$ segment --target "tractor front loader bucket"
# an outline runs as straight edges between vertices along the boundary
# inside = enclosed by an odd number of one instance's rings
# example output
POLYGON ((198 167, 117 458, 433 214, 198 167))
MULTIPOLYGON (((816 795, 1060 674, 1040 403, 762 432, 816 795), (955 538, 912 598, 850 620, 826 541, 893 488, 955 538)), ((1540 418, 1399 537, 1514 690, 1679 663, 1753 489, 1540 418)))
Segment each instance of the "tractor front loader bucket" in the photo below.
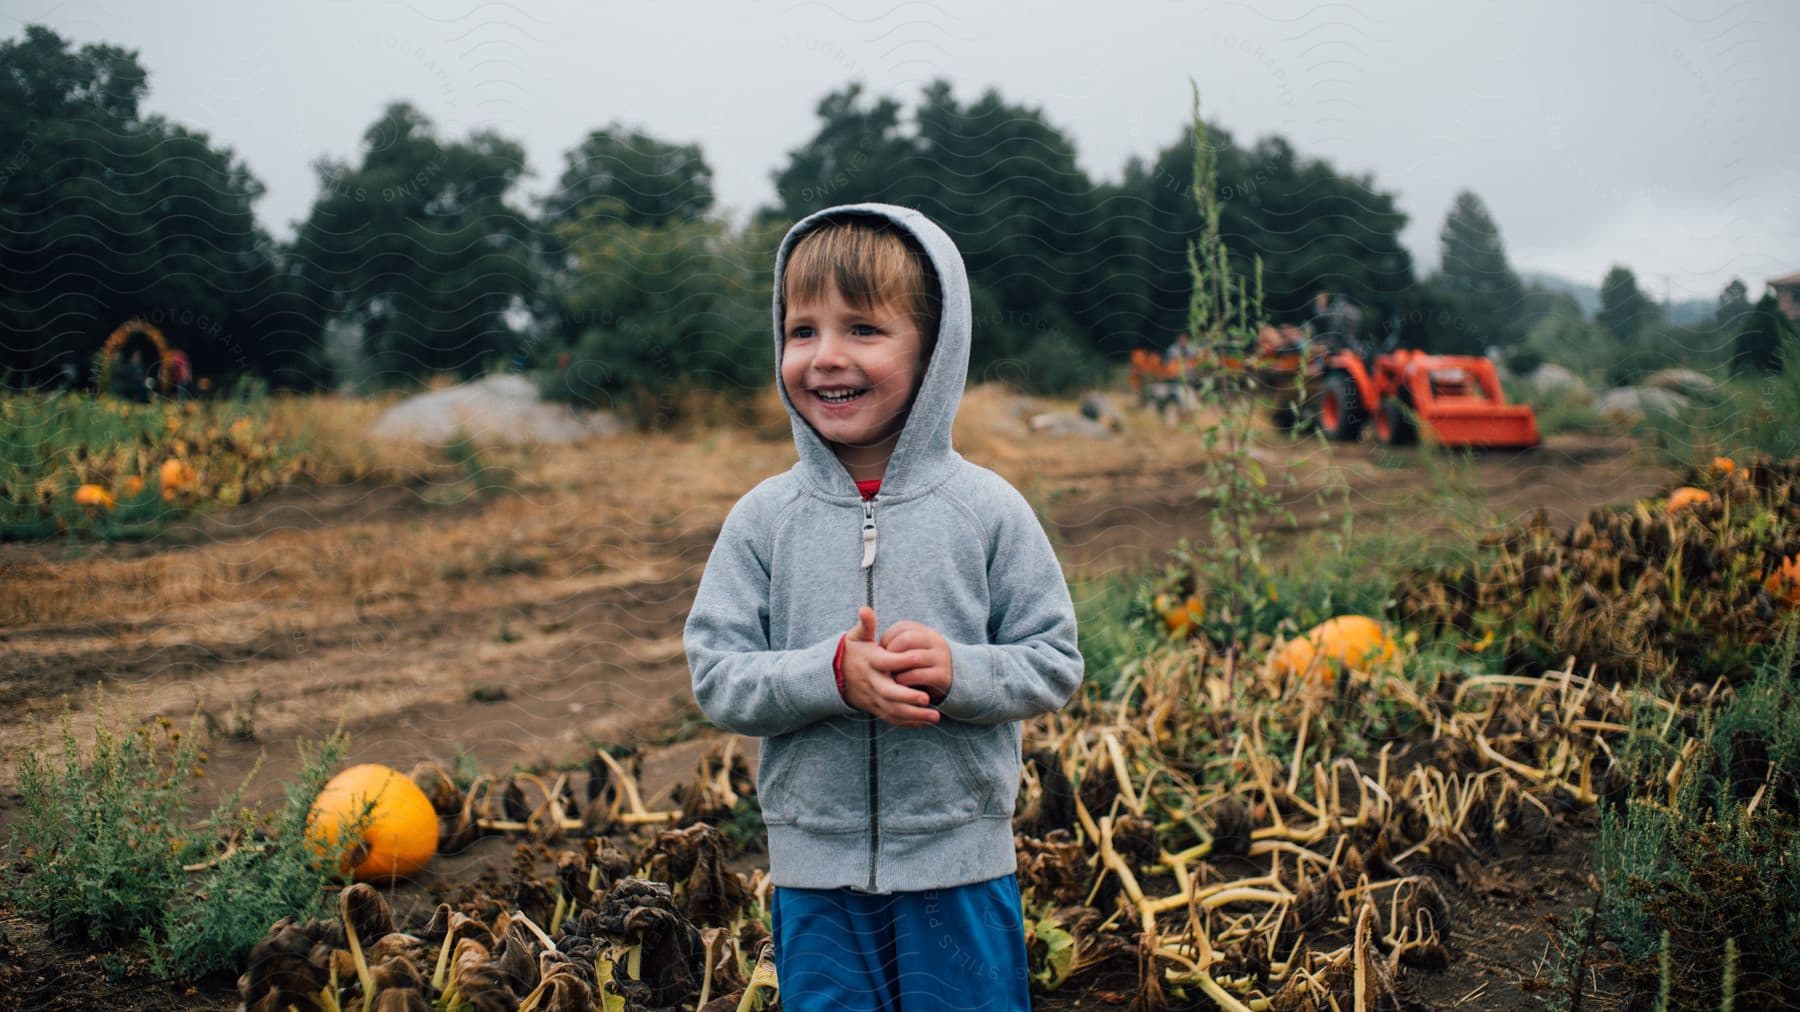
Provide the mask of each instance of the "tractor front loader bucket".
POLYGON ((1531 406, 1500 404, 1480 397, 1438 397, 1419 408, 1420 435, 1424 438, 1444 445, 1484 448, 1527 448, 1537 446, 1541 438, 1531 406))

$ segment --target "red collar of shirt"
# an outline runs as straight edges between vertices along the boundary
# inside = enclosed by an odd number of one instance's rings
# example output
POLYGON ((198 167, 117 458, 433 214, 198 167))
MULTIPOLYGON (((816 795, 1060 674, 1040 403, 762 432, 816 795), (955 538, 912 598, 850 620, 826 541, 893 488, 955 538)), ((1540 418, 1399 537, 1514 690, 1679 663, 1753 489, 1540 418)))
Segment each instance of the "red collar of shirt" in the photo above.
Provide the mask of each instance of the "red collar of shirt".
POLYGON ((869 480, 857 480, 855 483, 860 493, 865 500, 874 497, 879 491, 882 479, 878 478, 869 480))

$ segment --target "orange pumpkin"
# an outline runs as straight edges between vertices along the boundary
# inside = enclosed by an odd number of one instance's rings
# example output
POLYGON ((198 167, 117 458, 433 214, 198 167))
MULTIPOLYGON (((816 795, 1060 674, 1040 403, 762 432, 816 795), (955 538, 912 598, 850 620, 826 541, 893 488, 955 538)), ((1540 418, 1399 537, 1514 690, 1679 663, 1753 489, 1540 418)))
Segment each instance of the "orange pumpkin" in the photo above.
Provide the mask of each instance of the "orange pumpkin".
POLYGON ((437 814, 428 797, 410 778, 382 764, 360 764, 340 772, 328 782, 315 801, 308 817, 307 836, 320 854, 341 853, 340 868, 358 881, 391 880, 412 875, 425 867, 435 855, 439 833, 437 814), (359 827, 359 839, 346 847, 339 838, 347 827, 359 827))
POLYGON ((162 495, 165 500, 172 499, 176 492, 189 487, 196 483, 197 475, 193 468, 178 459, 169 459, 162 464, 160 472, 162 495))
POLYGON ((1169 635, 1173 637, 1181 637, 1186 635, 1190 627, 1199 623, 1204 615, 1204 604, 1195 596, 1189 596, 1184 602, 1175 603, 1169 594, 1158 595, 1154 603, 1169 635))
POLYGON ((1724 456, 1716 456, 1711 463, 1712 472, 1719 475, 1728 475, 1736 471, 1736 464, 1731 458, 1724 456))
POLYGON ((1682 509, 1694 505, 1710 501, 1712 497, 1710 493, 1702 489, 1690 486, 1684 486, 1674 490, 1670 495, 1665 506, 1665 513, 1673 514, 1682 509))
POLYGON ((75 493, 74 500, 77 505, 102 508, 109 510, 113 508, 114 502, 113 497, 102 486, 95 484, 84 484, 79 487, 75 493))
POLYGON ((1800 608, 1800 553, 1783 560, 1779 570, 1768 575, 1763 581, 1763 586, 1772 597, 1790 607, 1800 608))
POLYGON ((142 492, 144 485, 144 479, 137 475, 126 476, 122 481, 121 488, 124 497, 133 498, 142 492))
POLYGON ((1395 643, 1380 623, 1366 616, 1348 615, 1326 620, 1270 655, 1269 671, 1276 676, 1291 678, 1317 670, 1324 681, 1331 682, 1338 667, 1350 670, 1364 670, 1391 660, 1395 653, 1395 643))

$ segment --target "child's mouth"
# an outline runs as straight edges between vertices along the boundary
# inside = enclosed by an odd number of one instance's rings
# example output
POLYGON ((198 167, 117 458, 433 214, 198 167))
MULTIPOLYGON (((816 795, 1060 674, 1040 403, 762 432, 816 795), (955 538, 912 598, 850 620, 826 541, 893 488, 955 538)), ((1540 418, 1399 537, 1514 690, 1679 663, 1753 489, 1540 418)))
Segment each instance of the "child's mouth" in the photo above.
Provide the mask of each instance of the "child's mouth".
POLYGON ((817 390, 813 391, 815 397, 830 405, 843 405, 857 400, 867 392, 866 388, 853 389, 845 388, 830 390, 817 390))

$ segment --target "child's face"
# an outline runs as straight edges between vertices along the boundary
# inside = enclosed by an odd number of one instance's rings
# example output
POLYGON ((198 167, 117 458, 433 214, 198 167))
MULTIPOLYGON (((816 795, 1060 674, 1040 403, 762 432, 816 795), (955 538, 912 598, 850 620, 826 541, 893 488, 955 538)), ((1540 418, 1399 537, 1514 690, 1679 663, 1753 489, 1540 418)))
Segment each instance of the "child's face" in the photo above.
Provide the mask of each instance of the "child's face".
POLYGON ((924 342, 913 317, 892 299, 861 312, 848 303, 833 285, 823 299, 807 302, 789 300, 785 311, 781 377, 792 403, 859 479, 878 477, 898 438, 924 372, 924 342))

